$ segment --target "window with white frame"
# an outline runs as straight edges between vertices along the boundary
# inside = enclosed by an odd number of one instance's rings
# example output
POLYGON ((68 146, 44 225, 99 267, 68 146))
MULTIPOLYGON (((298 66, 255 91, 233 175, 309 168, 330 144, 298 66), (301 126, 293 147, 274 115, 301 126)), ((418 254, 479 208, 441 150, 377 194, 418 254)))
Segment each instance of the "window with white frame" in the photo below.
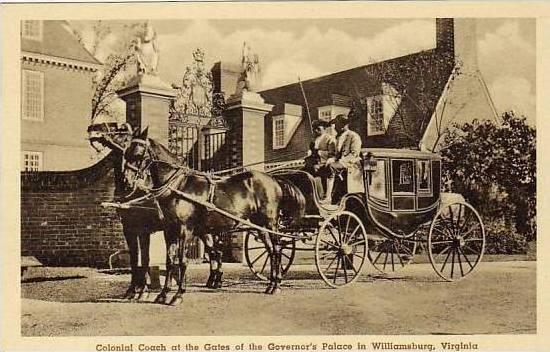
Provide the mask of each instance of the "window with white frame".
POLYGON ((43 72, 27 70, 22 70, 22 118, 26 120, 43 121, 44 117, 44 77, 43 72))
POLYGON ((285 121, 284 116, 276 116, 274 117, 273 118, 273 149, 279 149, 285 147, 285 121))
POLYGON ((322 107, 318 108, 318 119, 322 121, 330 121, 332 118, 332 106, 324 106, 326 107, 322 107))
POLYGON ((367 117, 367 134, 370 135, 384 134, 385 132, 384 120, 383 109, 383 101, 381 96, 371 98, 368 102, 367 117))
POLYGON ((43 167, 43 153, 34 151, 22 151, 22 171, 42 171, 43 167))
POLYGON ((22 21, 22 37, 26 39, 36 40, 41 41, 42 39, 42 21, 36 20, 24 20, 26 21, 22 21))

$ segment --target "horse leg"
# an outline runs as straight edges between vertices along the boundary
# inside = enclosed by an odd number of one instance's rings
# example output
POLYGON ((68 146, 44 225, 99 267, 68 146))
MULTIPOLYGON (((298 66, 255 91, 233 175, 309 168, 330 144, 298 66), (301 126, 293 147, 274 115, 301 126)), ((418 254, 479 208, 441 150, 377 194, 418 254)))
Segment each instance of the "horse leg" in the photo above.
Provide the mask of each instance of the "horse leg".
POLYGON ((130 286, 128 288, 123 298, 126 299, 133 299, 138 276, 138 243, 136 231, 132 229, 127 226, 123 226, 123 232, 128 248, 130 256, 131 278, 130 286))
POLYGON ((154 303, 159 303, 163 304, 166 303, 167 293, 171 291, 172 277, 175 271, 174 268, 176 260, 177 247, 176 239, 167 227, 164 232, 165 243, 166 247, 166 270, 164 286, 159 294, 155 299, 154 303))
POLYGON ((273 240, 274 246, 273 255, 274 259, 272 263, 272 268, 274 285, 272 291, 269 293, 276 294, 281 292, 282 272, 281 261, 282 263, 282 247, 280 242, 280 238, 277 236, 273 236, 272 242, 273 240))
POLYGON ((149 271, 150 253, 150 233, 144 232, 139 233, 139 242, 141 261, 141 266, 139 269, 140 276, 138 281, 135 299, 140 300, 149 297, 148 286, 150 283, 149 271))
POLYGON ((221 238, 218 234, 215 238, 215 243, 214 247, 216 264, 217 264, 216 276, 215 277, 213 287, 214 289, 218 289, 222 287, 222 282, 223 282, 222 278, 223 274, 222 267, 222 259, 223 255, 222 248, 222 243, 221 238))
POLYGON ((222 279, 223 273, 221 269, 222 267, 222 259, 221 240, 219 235, 205 235, 205 244, 207 248, 209 256, 210 269, 210 273, 209 277, 207 281, 206 287, 214 289, 218 289, 222 287, 222 279))
POLYGON ((275 286, 274 277, 275 277, 274 268, 274 260, 275 262, 274 253, 274 245, 268 233, 262 233, 263 242, 267 249, 270 262, 270 270, 269 283, 264 293, 268 294, 272 293, 275 286))
POLYGON ((210 269, 209 276, 206 283, 206 288, 213 288, 213 286, 216 276, 217 264, 215 258, 215 247, 214 236, 210 234, 206 234, 201 237, 205 246, 205 251, 207 252, 209 259, 209 265, 210 269))
POLYGON ((186 280, 187 258, 186 256, 187 252, 187 242, 192 238, 191 231, 182 225, 180 235, 178 238, 178 258, 179 262, 178 285, 178 289, 169 304, 173 306, 181 304, 183 300, 182 296, 186 290, 186 280))

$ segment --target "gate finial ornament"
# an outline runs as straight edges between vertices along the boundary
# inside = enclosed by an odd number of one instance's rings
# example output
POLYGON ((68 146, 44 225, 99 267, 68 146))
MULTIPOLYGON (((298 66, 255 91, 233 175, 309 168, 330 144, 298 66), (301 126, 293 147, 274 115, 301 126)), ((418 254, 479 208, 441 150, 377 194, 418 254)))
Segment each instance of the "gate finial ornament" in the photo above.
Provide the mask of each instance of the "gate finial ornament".
POLYGON ((247 42, 244 42, 242 48, 241 69, 241 75, 238 81, 237 86, 236 93, 239 94, 244 90, 248 91, 253 92, 257 90, 260 84, 261 77, 261 73, 260 62, 258 54, 253 52, 250 46, 247 42))
POLYGON ((137 38, 135 45, 137 64, 137 71, 138 75, 150 75, 157 76, 157 71, 159 55, 159 50, 157 42, 157 35, 149 20, 145 24, 144 32, 141 36, 137 38))

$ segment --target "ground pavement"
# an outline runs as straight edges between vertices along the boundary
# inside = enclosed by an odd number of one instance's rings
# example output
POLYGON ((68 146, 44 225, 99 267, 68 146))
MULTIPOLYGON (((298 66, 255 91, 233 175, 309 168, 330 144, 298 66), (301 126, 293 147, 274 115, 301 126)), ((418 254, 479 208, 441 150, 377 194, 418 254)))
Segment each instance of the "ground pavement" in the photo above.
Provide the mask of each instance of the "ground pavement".
POLYGON ((126 289, 130 275, 113 275, 87 268, 33 268, 22 284, 22 336, 158 335, 274 335, 455 334, 536 334, 536 261, 482 262, 473 274, 461 281, 450 283, 441 281, 428 264, 414 264, 391 276, 379 276, 371 268, 353 285, 337 290, 328 288, 317 275, 314 266, 295 265, 284 281, 283 292, 277 296, 264 295, 265 283, 254 280, 247 268, 240 265, 225 265, 224 288, 212 292, 203 287, 208 273, 207 267, 203 265, 192 266, 190 270, 190 284, 182 305, 173 307, 150 303, 125 302, 118 299, 126 289))

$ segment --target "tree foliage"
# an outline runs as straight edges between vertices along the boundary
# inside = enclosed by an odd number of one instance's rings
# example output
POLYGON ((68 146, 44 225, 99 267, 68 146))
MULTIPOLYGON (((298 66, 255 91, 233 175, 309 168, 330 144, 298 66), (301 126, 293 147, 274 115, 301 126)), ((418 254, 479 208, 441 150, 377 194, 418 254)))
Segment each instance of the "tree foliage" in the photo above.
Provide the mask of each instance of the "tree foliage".
POLYGON ((145 23, 134 23, 122 25, 113 28, 101 21, 96 21, 92 28, 93 33, 91 38, 86 42, 82 33, 77 33, 77 36, 90 52, 94 56, 104 64, 92 81, 93 87, 92 108, 90 117, 92 122, 100 116, 107 120, 116 120, 120 118, 121 113, 114 103, 118 98, 116 91, 124 87, 135 73, 135 39, 143 35, 145 28, 145 23))
POLYGON ((536 238, 536 130, 527 124, 525 118, 517 115, 513 112, 507 112, 502 115, 502 125, 497 125, 490 121, 476 121, 457 126, 446 137, 441 152, 444 159, 443 178, 448 181, 447 187, 451 191, 463 194, 485 217, 493 220, 502 218, 507 223, 514 225, 516 230, 530 240, 536 238))

